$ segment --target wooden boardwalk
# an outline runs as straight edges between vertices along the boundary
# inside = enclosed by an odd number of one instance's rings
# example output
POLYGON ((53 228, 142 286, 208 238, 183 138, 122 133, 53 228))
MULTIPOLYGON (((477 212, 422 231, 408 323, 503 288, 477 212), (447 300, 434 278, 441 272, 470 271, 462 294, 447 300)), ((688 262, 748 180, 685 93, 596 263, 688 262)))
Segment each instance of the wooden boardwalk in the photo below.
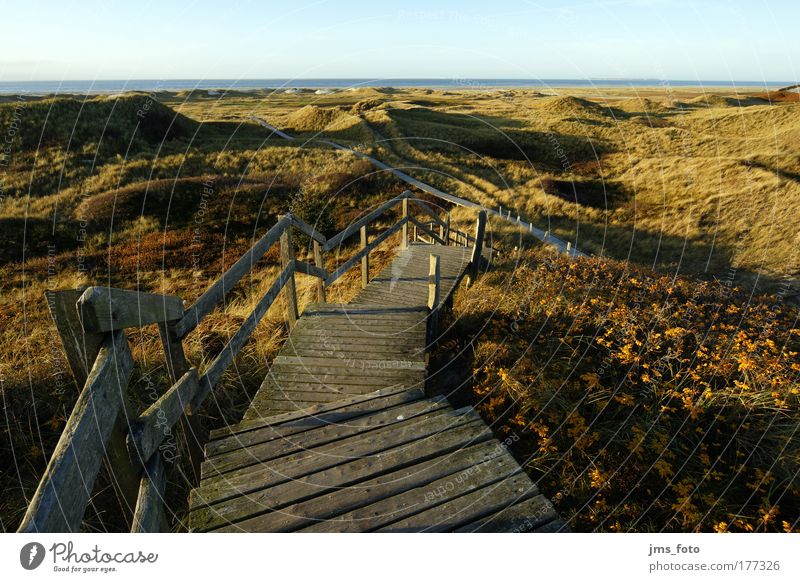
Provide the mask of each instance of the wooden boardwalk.
POLYGON ((189 525, 192 531, 325 531, 330 532, 399 531, 557 531, 564 526, 550 504, 477 414, 469 408, 454 410, 443 397, 425 397, 429 262, 431 252, 440 256, 441 280, 439 306, 446 303, 469 267, 470 248, 415 244, 404 250, 348 304, 315 304, 304 310, 242 422, 211 433, 198 487, 191 492, 189 525))

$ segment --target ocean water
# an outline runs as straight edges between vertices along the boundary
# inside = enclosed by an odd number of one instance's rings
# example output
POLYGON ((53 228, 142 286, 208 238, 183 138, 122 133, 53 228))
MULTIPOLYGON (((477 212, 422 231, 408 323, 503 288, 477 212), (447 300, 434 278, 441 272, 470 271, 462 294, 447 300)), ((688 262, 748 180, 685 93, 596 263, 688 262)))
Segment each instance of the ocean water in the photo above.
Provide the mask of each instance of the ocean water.
POLYGON ((676 87, 707 87, 736 89, 747 87, 776 88, 791 85, 793 81, 778 82, 748 81, 633 79, 450 79, 440 78, 356 79, 339 78, 335 79, 175 79, 39 81, 0 81, 0 94, 93 94, 116 93, 127 91, 175 91, 196 89, 209 90, 236 90, 305 88, 312 89, 340 89, 354 87, 403 87, 467 89, 562 87, 651 87, 655 86, 676 87))

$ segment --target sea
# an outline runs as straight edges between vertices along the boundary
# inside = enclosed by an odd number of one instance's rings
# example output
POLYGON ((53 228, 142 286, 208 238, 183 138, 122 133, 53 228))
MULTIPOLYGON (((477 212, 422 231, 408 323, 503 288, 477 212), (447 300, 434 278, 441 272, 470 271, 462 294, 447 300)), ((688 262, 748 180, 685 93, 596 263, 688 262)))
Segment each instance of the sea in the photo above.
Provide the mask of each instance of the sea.
POLYGON ((743 88, 757 88, 772 89, 792 85, 798 81, 761 81, 629 79, 606 79, 600 78, 578 79, 533 79, 389 78, 374 79, 356 78, 303 79, 161 79, 26 81, 0 81, 0 94, 113 94, 128 91, 154 92, 158 91, 207 90, 217 91, 232 90, 272 90, 313 89, 332 90, 367 87, 378 87, 448 89, 544 88, 559 87, 631 87, 700 87, 736 89, 743 88))

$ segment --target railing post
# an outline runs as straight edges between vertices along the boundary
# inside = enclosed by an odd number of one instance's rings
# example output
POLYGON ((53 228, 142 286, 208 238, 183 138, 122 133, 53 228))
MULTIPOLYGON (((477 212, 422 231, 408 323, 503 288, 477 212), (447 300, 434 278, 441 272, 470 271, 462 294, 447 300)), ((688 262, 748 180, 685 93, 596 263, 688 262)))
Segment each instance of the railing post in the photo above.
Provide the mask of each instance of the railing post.
MULTIPOLYGON (((369 280, 369 253, 367 251, 362 258, 361 263, 362 285, 362 289, 364 289, 368 286, 369 280)), ((367 226, 365 225, 360 228, 360 247, 362 251, 368 248, 368 235, 367 226)))
POLYGON ((473 284, 477 280, 482 258, 482 251, 486 222, 486 212, 483 210, 479 210, 477 218, 475 240, 472 254, 471 263, 470 284, 473 284))
MULTIPOLYGON (((185 413, 181 416, 180 423, 194 479, 194 484, 199 484, 201 465, 204 459, 203 443, 205 438, 200 420, 194 413, 189 403, 185 403, 185 413)), ((164 351, 168 374, 173 385, 190 369, 181 340, 176 337, 175 328, 176 321, 158 324, 160 337, 164 351)))
MULTIPOLYGON (((284 290, 284 294, 286 303, 287 319, 289 330, 293 329, 299 316, 297 305, 297 298, 294 271, 289 277, 284 290)), ((280 237, 280 251, 282 267, 285 268, 291 264, 294 259, 294 251, 291 236, 291 229, 287 227, 280 237)))
MULTIPOLYGON (((101 333, 88 333, 83 331, 76 304, 85 289, 70 290, 50 291, 45 292, 46 300, 64 349, 68 363, 79 390, 82 391, 102 345, 105 335, 101 333)), ((138 488, 138 472, 128 454, 125 443, 126 427, 125 415, 120 415, 112 430, 106 449, 104 463, 124 517, 129 524, 133 514, 138 488)))
POLYGON ((408 249, 408 229, 409 207, 409 200, 407 197, 402 199, 402 216, 404 221, 405 221, 402 227, 401 242, 401 249, 408 249))
MULTIPOLYGON (((324 265, 322 257, 322 251, 320 243, 315 240, 313 242, 314 261, 316 266, 324 270, 324 265)), ((318 278, 316 283, 317 289, 317 300, 322 303, 326 302, 326 292, 324 282, 323 280, 318 278)))
POLYGON ((428 286, 428 307, 430 311, 428 328, 429 334, 429 338, 433 339, 438 332, 438 311, 440 299, 440 284, 441 280, 440 273, 440 256, 435 254, 430 254, 428 286))
POLYGON ((446 246, 450 246, 450 214, 448 213, 446 217, 446 225, 444 230, 444 234, 443 238, 446 246))

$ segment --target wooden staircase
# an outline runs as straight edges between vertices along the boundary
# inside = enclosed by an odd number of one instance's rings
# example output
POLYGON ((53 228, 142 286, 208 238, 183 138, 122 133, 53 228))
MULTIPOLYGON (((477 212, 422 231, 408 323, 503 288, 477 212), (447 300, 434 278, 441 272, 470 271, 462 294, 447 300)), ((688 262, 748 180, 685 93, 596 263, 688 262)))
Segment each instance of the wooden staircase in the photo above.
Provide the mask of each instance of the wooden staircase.
POLYGON ((487 255, 483 246, 487 212, 478 210, 474 237, 451 226, 449 210, 432 208, 407 191, 384 202, 329 239, 297 216, 285 214, 188 307, 181 297, 106 287, 48 292, 47 299, 69 363, 81 392, 19 528, 20 532, 79 532, 101 469, 113 485, 123 519, 132 532, 155 532, 185 525, 170 523, 164 502, 171 471, 168 452, 177 450, 173 431, 180 429, 191 469, 189 529, 199 531, 558 531, 565 528, 550 505, 473 409, 454 410, 445 398, 426 395, 427 349, 436 339, 439 315, 466 274, 474 282, 487 255), (206 435, 198 412, 281 293, 291 333, 241 422, 206 435), (217 308, 275 244, 280 244, 280 272, 218 354, 209 361, 193 366, 184 350, 184 340, 217 308), (135 363, 125 330, 157 325, 171 385, 145 409, 137 412, 127 394, 135 363), (363 289, 349 304, 327 303, 327 289, 360 263, 363 289), (399 238, 399 254, 379 275, 370 280, 369 253, 394 238, 399 238), (318 301, 298 314, 295 276, 315 277, 318 301), (303 233, 313 244, 313 263, 295 258, 292 232, 303 233), (358 234, 360 242, 348 260, 340 260, 340 251, 351 252, 346 242, 358 234))
POLYGON ((190 493, 190 530, 195 531, 315 531, 338 532, 396 531, 556 531, 563 526, 553 508, 477 414, 470 408, 454 410, 444 397, 425 398, 426 350, 432 331, 430 316, 445 305, 470 265, 471 248, 416 243, 403 251, 348 304, 314 304, 302 314, 242 422, 210 434, 199 486, 190 493), (430 304, 429 269, 431 255, 438 257, 440 281, 434 304, 430 304))

